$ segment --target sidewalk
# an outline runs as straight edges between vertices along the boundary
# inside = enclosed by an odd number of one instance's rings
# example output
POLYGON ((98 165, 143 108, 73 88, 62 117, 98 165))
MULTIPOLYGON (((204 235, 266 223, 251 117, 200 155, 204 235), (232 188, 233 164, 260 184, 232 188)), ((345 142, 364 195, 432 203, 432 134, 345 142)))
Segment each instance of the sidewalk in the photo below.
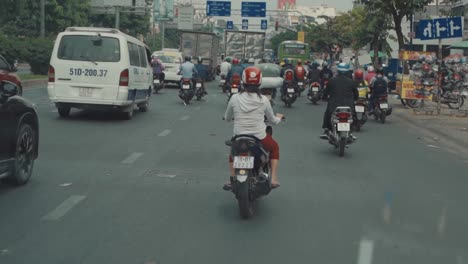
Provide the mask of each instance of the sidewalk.
MULTIPOLYGON (((413 109, 404 107, 399 100, 391 99, 391 101, 393 108, 393 113, 392 115, 415 130, 419 140, 423 140, 429 146, 437 148, 443 148, 453 153, 468 156, 468 117, 463 114, 459 114, 458 111, 451 110, 446 106, 442 106, 442 110, 439 116, 435 110, 432 115, 424 112, 416 113, 413 109)), ((426 107, 435 107, 437 104, 430 102, 426 102, 426 107)))

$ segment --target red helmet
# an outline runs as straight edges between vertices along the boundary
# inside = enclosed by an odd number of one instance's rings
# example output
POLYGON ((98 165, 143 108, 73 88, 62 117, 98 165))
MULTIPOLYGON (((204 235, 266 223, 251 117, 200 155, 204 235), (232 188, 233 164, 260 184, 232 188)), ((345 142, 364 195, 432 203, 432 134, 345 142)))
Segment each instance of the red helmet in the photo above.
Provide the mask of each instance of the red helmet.
POLYGON ((243 71, 242 80, 245 85, 251 85, 260 86, 262 82, 262 73, 260 69, 254 66, 249 66, 243 71))
POLYGON ((354 74, 354 78, 357 79, 363 79, 364 75, 363 71, 359 70, 356 70, 354 74))
POLYGON ((239 64, 239 59, 235 58, 232 60, 232 64, 239 64))

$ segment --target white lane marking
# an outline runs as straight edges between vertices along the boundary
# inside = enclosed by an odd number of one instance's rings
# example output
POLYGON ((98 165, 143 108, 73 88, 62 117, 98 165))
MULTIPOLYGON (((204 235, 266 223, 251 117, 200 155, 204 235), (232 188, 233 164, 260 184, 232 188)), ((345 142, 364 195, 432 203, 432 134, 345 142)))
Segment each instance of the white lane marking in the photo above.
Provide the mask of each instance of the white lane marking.
POLYGON ((437 225, 437 232, 439 236, 444 236, 446 231, 447 213, 447 209, 445 208, 443 208, 440 216, 439 217, 437 225))
POLYGON ((166 178, 174 178, 178 175, 170 174, 168 174, 160 173, 156 175, 157 177, 166 178))
POLYGON ((371 240, 366 239, 362 239, 360 243, 359 251, 358 255, 358 259, 357 263, 360 264, 370 264, 372 263, 372 259, 374 246, 374 242, 371 240))
POLYGON ((433 145, 427 145, 427 147, 439 149, 442 147, 440 147, 433 145))
POLYGON ((42 218, 43 220, 47 220, 52 221, 58 220, 64 216, 75 206, 84 199, 86 198, 86 196, 80 195, 72 195, 57 207, 42 218))
POLYGON ((168 136, 171 132, 171 130, 170 129, 166 129, 164 130, 158 134, 158 137, 163 137, 168 136))
POLYGON ((132 153, 125 159, 120 163, 127 164, 131 164, 133 163, 144 154, 142 153, 141 153, 136 152, 132 153))
POLYGON ((187 116, 182 116, 180 119, 181 121, 185 121, 191 118, 190 117, 189 115, 185 115, 187 116))

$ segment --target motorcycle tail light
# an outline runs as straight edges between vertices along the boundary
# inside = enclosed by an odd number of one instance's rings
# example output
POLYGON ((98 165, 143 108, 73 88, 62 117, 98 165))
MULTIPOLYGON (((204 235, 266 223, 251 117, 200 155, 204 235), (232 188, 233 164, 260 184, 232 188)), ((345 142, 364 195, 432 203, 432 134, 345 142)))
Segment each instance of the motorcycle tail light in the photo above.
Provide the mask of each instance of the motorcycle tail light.
POLYGON ((339 112, 341 113, 337 113, 336 116, 340 121, 343 120, 348 120, 350 118, 351 114, 346 112, 339 112))

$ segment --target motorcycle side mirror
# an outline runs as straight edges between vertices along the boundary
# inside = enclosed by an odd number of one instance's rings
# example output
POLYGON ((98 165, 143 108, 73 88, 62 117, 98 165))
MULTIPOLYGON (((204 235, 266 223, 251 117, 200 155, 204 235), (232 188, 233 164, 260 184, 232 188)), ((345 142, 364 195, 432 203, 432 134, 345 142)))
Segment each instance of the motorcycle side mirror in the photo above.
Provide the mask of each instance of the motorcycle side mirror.
POLYGON ((2 81, 0 84, 0 85, 1 96, 6 98, 18 95, 18 88, 16 85, 16 84, 6 81, 2 81))

